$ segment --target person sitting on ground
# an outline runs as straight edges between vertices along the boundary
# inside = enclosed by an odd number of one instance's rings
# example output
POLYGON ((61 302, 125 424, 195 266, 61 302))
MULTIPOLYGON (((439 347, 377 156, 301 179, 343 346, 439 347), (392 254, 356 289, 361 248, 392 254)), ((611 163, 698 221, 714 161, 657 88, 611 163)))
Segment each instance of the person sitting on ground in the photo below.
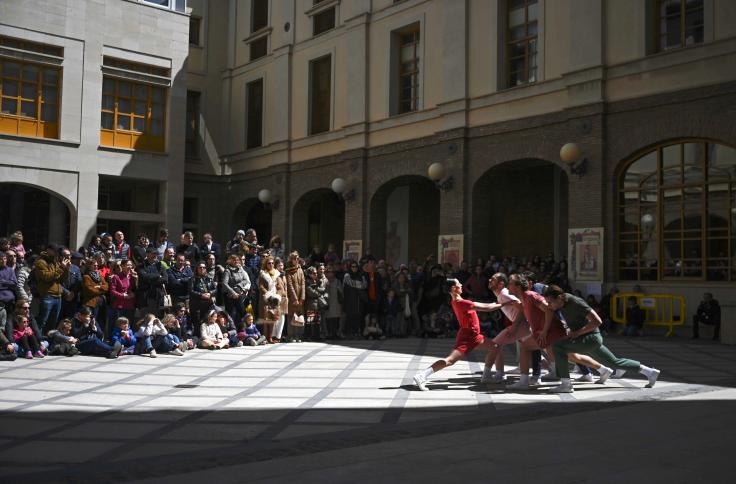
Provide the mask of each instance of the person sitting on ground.
POLYGON ((363 332, 363 336, 368 340, 379 339, 383 340, 385 337, 379 323, 378 315, 374 314, 366 314, 365 317, 365 323, 363 332))
MULTIPOLYGON (((16 346, 6 335, 5 330, 0 330, 0 361, 14 361, 17 357, 16 350, 16 346)), ((0 308, 0 313, 5 313, 5 308, 0 308)))
POLYGON ((157 353, 154 344, 154 338, 159 335, 165 334, 167 333, 161 321, 153 314, 148 313, 137 323, 137 329, 135 334, 137 338, 136 353, 141 355, 146 354, 151 358, 157 357, 157 353))
POLYGON ((13 338, 16 344, 18 344, 20 353, 25 355, 25 358, 32 359, 35 357, 39 358, 43 358, 45 355, 41 347, 39 342, 30 326, 28 317, 21 315, 15 315, 15 325, 13 331, 13 338))
POLYGON ((262 345, 266 343, 266 337, 261 334, 257 327, 251 314, 246 314, 243 321, 243 325, 238 333, 238 339, 244 343, 245 345, 252 346, 262 345))
POLYGON ((715 341, 719 340, 721 321, 721 309, 718 301, 713 298, 713 294, 708 292, 703 295, 703 299, 699 304, 696 313, 693 317, 693 339, 699 338, 699 324, 714 325, 714 331, 712 339, 715 341))
POLYGON ((162 322, 168 333, 168 337, 172 343, 176 344, 176 348, 179 352, 172 348, 171 352, 180 357, 184 352, 197 346, 194 339, 186 339, 181 327, 178 319, 172 314, 167 314, 163 317, 162 322))
POLYGON ((113 331, 111 338, 113 342, 119 342, 123 347, 120 355, 130 355, 134 354, 137 342, 137 338, 130 326, 129 318, 123 317, 119 317, 115 322, 115 328, 113 331))
POLYGON ((57 329, 51 330, 48 335, 51 344, 49 350, 49 355, 55 355, 74 356, 80 353, 79 349, 75 346, 78 340, 72 335, 72 323, 71 319, 65 318, 60 321, 57 329))
POLYGON ((83 306, 72 320, 73 326, 73 336, 79 340, 77 346, 82 355, 87 355, 104 356, 113 359, 118 357, 122 349, 122 345, 117 342, 111 346, 104 342, 104 334, 101 328, 97 324, 91 313, 89 307, 83 306))
POLYGON ((626 319, 626 325, 622 334, 625 336, 637 336, 641 334, 645 320, 645 312, 639 305, 636 297, 633 296, 628 298, 625 317, 626 319))
MULTIPOLYGON (((235 324, 226 311, 218 308, 216 320, 224 337, 227 338, 229 345, 234 347, 243 345, 242 341, 239 340, 237 336, 237 329, 235 324)), ((248 312, 248 316, 253 317, 248 312)))
POLYGON ((201 324, 200 329, 200 339, 198 344, 201 349, 220 349, 229 347, 228 339, 224 337, 219 325, 217 323, 217 310, 211 309, 208 314, 206 321, 201 324))

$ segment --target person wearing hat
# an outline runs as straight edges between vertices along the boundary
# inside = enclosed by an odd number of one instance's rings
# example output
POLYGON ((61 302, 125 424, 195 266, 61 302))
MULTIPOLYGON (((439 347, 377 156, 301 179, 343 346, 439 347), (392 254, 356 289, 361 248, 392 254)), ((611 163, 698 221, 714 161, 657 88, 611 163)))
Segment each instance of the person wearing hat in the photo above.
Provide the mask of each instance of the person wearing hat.
POLYGON ((43 333, 56 327, 62 307, 62 297, 63 291, 62 282, 68 277, 71 264, 71 257, 60 257, 60 246, 54 243, 49 243, 34 264, 34 270, 40 302, 40 307, 37 320, 43 333))
POLYGON ((240 251, 241 240, 242 242, 245 238, 245 230, 239 229, 229 243, 228 242, 227 251, 228 255, 233 254, 238 254, 240 251))

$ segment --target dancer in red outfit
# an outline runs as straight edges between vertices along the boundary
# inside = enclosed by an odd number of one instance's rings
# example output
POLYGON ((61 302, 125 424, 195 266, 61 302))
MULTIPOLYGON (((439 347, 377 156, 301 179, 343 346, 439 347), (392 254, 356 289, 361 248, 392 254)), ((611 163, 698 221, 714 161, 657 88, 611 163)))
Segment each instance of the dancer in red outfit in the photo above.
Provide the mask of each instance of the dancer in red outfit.
POLYGON ((429 375, 453 364, 478 346, 483 346, 490 350, 492 340, 486 340, 480 332, 480 326, 477 311, 491 312, 502 308, 504 304, 494 303, 480 303, 461 298, 462 284, 456 279, 448 279, 452 301, 452 307, 460 326, 453 351, 446 358, 438 360, 430 367, 417 373, 414 377, 414 382, 421 391, 427 391, 426 383, 429 375))

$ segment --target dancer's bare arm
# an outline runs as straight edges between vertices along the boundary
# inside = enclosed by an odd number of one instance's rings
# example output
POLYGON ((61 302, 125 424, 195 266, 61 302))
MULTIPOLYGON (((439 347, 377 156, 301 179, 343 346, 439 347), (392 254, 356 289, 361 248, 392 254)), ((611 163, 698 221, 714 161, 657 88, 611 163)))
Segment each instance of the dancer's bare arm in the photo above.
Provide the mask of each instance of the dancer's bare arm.
POLYGON ((474 302, 474 308, 476 311, 487 312, 492 312, 497 310, 504 306, 504 304, 498 303, 486 303, 474 302))
POLYGON ((586 317, 587 322, 585 326, 575 331, 571 331, 569 335, 569 339, 574 339, 580 336, 591 332, 597 329, 603 322, 595 311, 591 309, 588 313, 586 317))

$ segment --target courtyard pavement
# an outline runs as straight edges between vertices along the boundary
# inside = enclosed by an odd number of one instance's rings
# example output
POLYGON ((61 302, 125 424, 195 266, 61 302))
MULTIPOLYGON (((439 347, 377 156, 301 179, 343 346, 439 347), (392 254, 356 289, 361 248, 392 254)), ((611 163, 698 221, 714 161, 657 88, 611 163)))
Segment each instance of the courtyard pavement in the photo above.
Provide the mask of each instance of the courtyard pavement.
MULTIPOLYGON (((481 385, 482 351, 431 378, 428 392, 418 392, 412 383, 412 375, 448 352, 453 341, 413 339, 286 344, 215 351, 194 350, 181 357, 162 355, 155 359, 129 355, 116 360, 78 356, 0 362, 0 473, 7 482, 90 482, 113 481, 180 482, 457 482, 733 482, 731 453, 736 443, 736 348, 703 341, 656 338, 625 339, 611 336, 605 341, 614 352, 663 370, 656 387, 646 390, 643 376, 630 374, 602 385, 576 383, 575 394, 549 394, 547 385, 529 392, 506 392, 503 385, 481 385)), ((507 369, 514 365, 512 353, 507 350, 507 369)))

